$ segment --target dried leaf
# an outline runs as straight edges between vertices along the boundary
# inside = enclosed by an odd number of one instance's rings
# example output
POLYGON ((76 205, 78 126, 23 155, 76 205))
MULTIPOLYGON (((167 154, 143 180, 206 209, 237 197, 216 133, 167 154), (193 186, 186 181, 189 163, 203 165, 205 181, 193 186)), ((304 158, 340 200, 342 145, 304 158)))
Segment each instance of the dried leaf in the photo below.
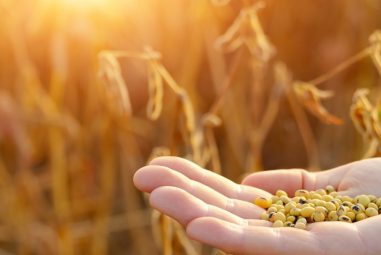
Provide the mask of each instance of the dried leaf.
POLYGON ((108 94, 110 103, 115 105, 116 110, 122 113, 132 114, 132 108, 129 95, 128 89, 126 85, 122 76, 121 69, 120 65, 115 55, 110 52, 100 52, 99 57, 100 70, 99 75, 104 78, 106 83, 105 90, 108 94))
POLYGON ((326 99, 331 97, 335 94, 331 91, 325 91, 318 89, 315 85, 308 83, 297 81, 295 81, 293 87, 293 88, 298 99, 309 111, 323 122, 327 124, 340 125, 342 124, 342 120, 339 118, 329 113, 324 107, 321 103, 321 99, 326 99))

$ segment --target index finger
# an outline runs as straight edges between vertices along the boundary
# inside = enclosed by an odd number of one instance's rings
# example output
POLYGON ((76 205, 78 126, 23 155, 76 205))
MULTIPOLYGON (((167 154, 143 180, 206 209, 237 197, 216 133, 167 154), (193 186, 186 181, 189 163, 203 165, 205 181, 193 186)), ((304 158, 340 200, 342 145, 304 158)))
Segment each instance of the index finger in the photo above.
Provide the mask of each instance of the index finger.
POLYGON ((350 164, 340 166, 333 169, 319 172, 309 172, 303 169, 292 169, 270 170, 254 173, 247 176, 242 182, 242 184, 257 187, 273 194, 280 189, 286 191, 289 195, 293 195, 297 189, 314 190, 324 188, 328 185, 333 186, 336 190, 340 191, 340 184, 344 176, 347 172, 358 164, 358 161, 350 164))
POLYGON ((157 165, 164 166, 181 173, 187 177, 195 181, 199 182, 208 186, 220 193, 230 198, 232 198, 247 201, 253 201, 257 196, 265 197, 269 197, 272 195, 267 192, 261 189, 245 185, 240 185, 226 178, 211 171, 204 169, 198 165, 188 160, 182 158, 169 156, 165 156, 163 157, 159 157, 151 161, 149 165, 157 165))

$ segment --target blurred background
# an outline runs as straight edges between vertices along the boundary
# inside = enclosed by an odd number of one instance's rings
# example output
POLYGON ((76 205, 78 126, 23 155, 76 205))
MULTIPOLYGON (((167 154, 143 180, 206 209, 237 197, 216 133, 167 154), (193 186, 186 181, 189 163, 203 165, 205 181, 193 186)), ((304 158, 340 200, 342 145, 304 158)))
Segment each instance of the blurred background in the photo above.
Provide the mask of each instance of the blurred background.
POLYGON ((219 254, 211 247, 206 247, 188 239, 177 223, 148 207, 145 196, 135 189, 132 182, 133 173, 155 156, 164 155, 182 156, 238 182, 248 173, 268 169, 301 167, 312 171, 327 169, 366 157, 378 155, 380 131, 378 119, 381 58, 380 35, 373 32, 381 28, 381 2, 377 0, 350 1, 342 0, 267 0, 262 2, 249 0, 80 0, 0 0, 0 254, 95 254, 142 254, 219 254), (367 97, 361 90, 352 98, 358 88, 367 88, 370 92, 367 97))

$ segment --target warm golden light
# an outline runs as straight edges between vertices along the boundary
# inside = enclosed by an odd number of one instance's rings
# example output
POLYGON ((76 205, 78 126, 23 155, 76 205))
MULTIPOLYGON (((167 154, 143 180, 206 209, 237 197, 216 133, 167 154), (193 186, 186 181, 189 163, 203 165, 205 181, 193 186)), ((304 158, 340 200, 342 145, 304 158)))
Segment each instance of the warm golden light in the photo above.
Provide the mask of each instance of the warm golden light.
POLYGON ((111 3, 114 1, 102 0, 56 0, 60 2, 61 2, 65 5, 72 7, 83 8, 87 8, 102 7, 106 6, 106 5, 111 3))

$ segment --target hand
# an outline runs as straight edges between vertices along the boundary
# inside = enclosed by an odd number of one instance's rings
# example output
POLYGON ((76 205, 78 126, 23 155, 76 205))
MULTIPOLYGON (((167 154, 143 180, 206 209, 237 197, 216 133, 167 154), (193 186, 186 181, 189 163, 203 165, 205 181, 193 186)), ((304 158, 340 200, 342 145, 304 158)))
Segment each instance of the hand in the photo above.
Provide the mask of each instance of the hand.
POLYGON ((185 227, 188 235, 194 239, 212 246, 229 253, 238 254, 327 254, 381 254, 381 244, 377 238, 381 230, 381 216, 373 217, 353 224, 340 222, 324 222, 308 224, 307 231, 293 228, 272 228, 270 222, 259 220, 259 216, 264 210, 251 203, 257 196, 268 197, 278 189, 284 190, 291 196, 298 189, 316 190, 330 184, 341 194, 353 196, 360 194, 372 194, 381 197, 381 159, 372 159, 360 161, 345 165, 326 171, 314 173, 299 169, 266 171, 252 174, 245 178, 242 184, 237 184, 219 175, 204 169, 189 161, 174 157, 161 157, 154 160, 148 165, 138 170, 134 177, 134 183, 140 190, 151 193, 150 202, 153 207, 177 220, 185 227))

